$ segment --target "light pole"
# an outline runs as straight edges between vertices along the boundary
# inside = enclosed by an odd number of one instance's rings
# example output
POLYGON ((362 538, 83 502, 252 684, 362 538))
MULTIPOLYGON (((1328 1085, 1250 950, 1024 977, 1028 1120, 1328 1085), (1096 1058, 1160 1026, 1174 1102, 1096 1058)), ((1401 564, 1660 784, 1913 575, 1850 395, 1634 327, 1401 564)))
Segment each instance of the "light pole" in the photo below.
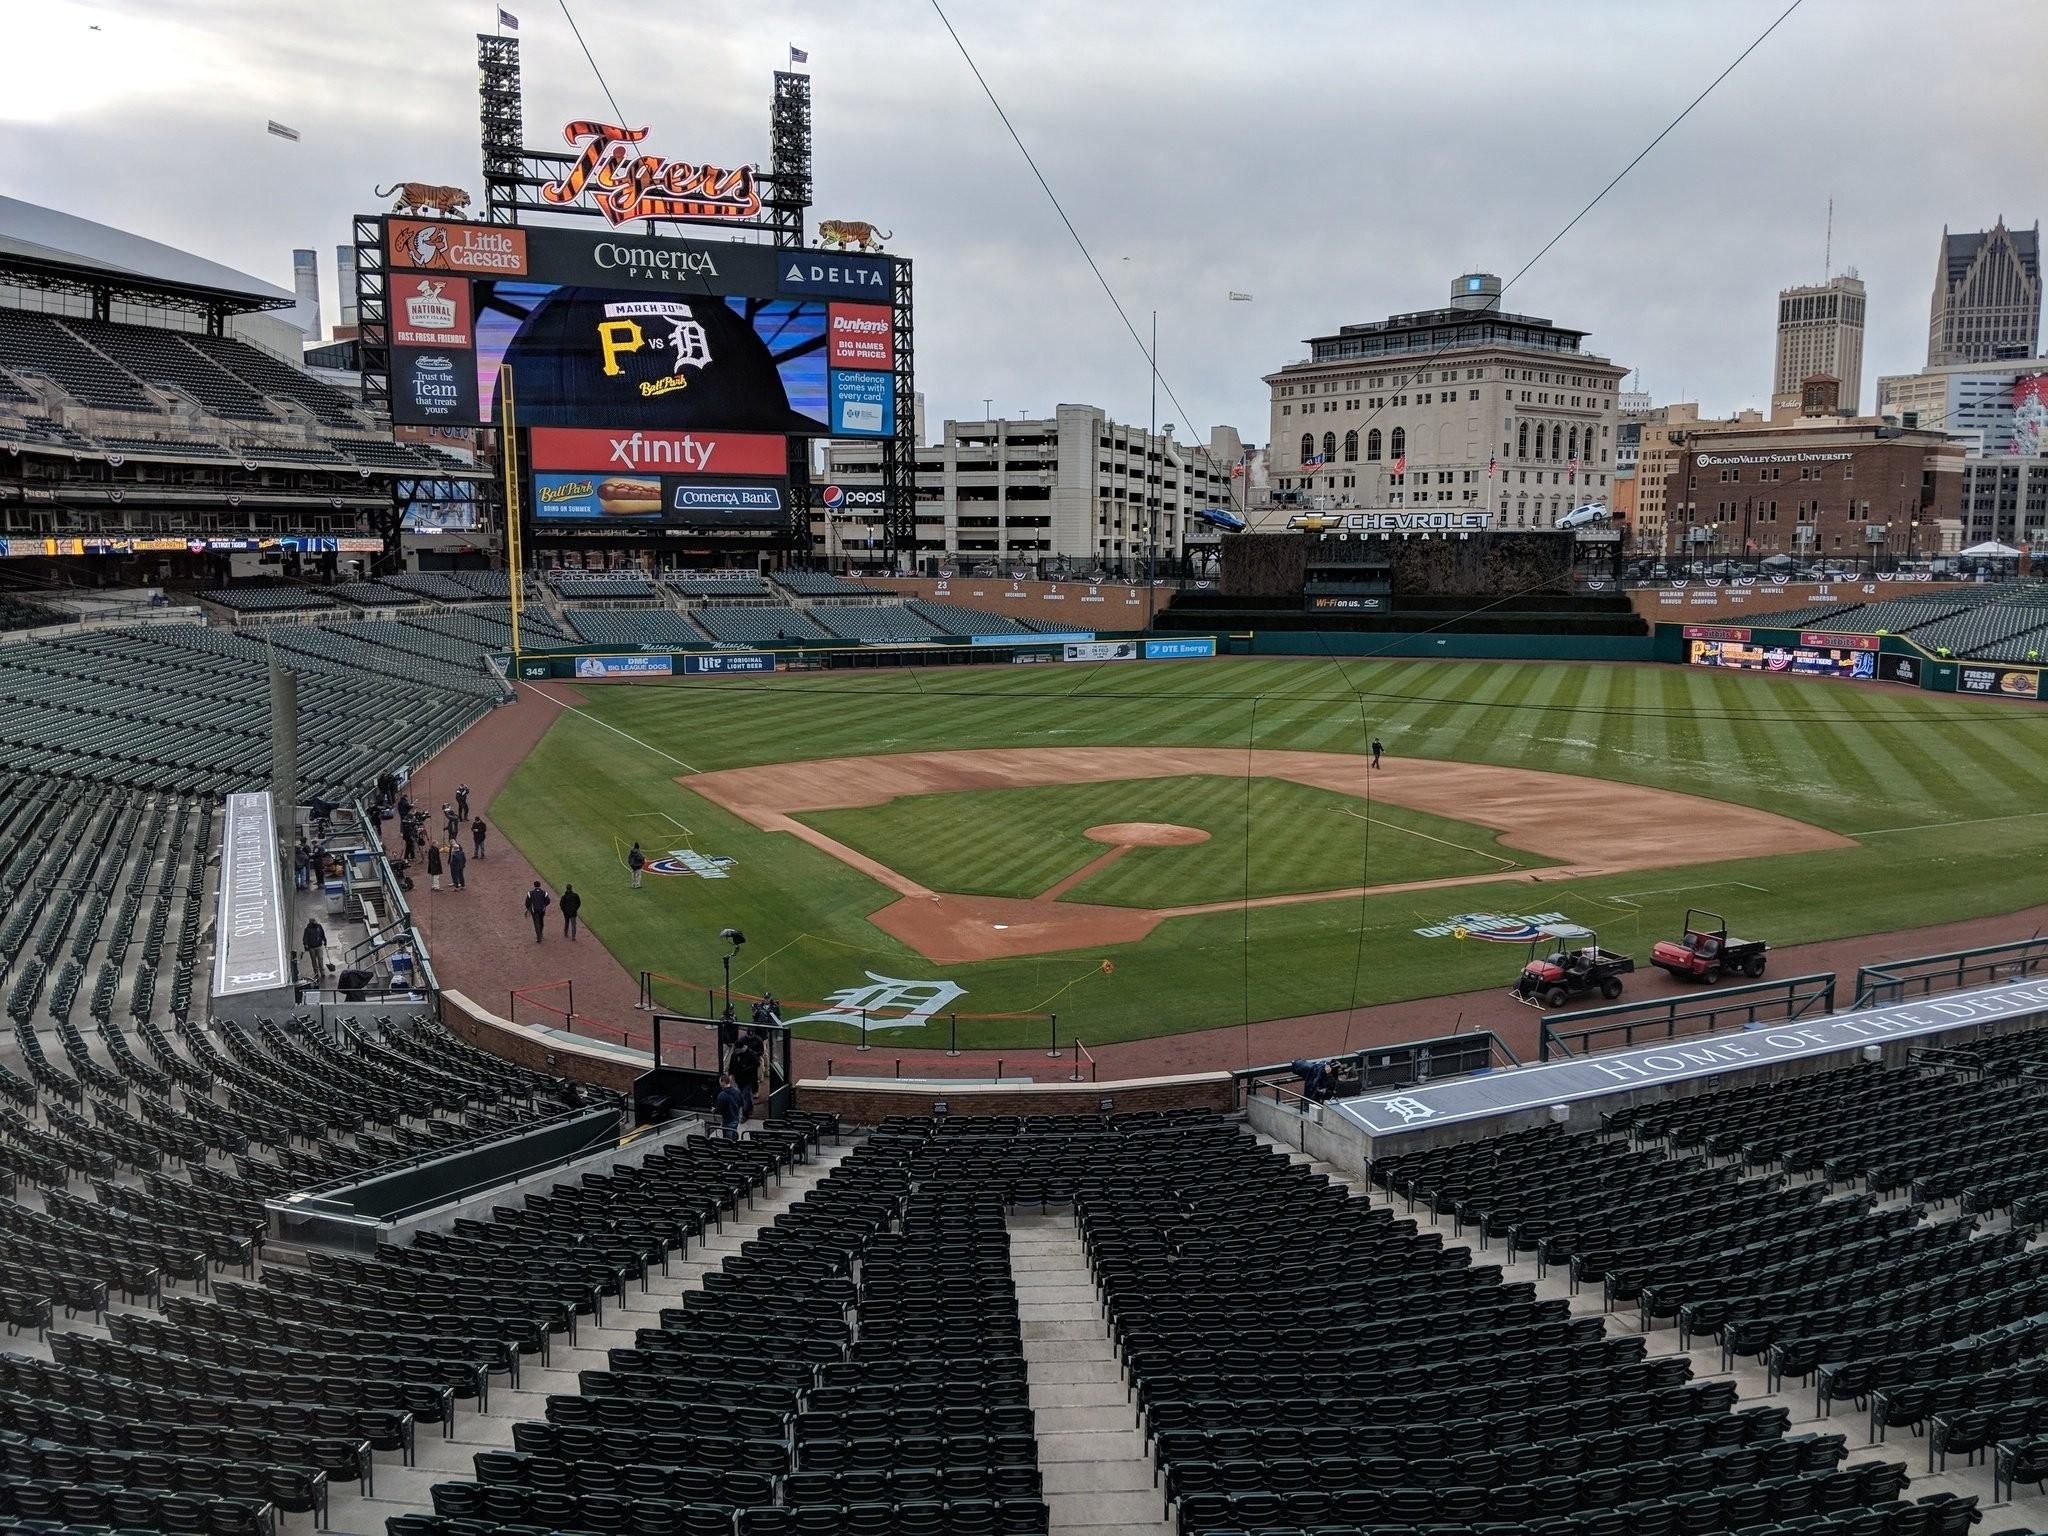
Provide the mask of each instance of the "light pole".
POLYGON ((985 420, 992 421, 992 397, 984 397, 985 411, 985 420))
POLYGON ((1157 510, 1152 488, 1152 457, 1156 450, 1158 373, 1157 368, 1157 308, 1151 311, 1151 340, 1148 358, 1150 374, 1150 410, 1144 460, 1145 483, 1144 488, 1147 523, 1145 573, 1147 597, 1146 626, 1148 632, 1153 626, 1156 599, 1153 587, 1156 559, 1157 533, 1157 510))
POLYGON ((734 1019, 731 996, 731 963, 737 951, 746 941, 744 933, 734 928, 721 929, 720 937, 731 946, 722 958, 724 974, 724 994, 723 1017, 728 1023, 734 1019))

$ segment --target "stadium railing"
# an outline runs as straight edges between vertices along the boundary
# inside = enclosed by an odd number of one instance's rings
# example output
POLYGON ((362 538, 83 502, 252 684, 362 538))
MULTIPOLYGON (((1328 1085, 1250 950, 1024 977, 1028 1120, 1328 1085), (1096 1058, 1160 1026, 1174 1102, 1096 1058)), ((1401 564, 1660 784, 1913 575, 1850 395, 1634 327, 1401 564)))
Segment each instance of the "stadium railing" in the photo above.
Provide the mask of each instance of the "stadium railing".
POLYGON ((1852 1010, 1890 1005, 1937 992, 2023 979, 2048 968, 2048 937, 2035 936, 2023 940, 1969 948, 1858 967, 1852 1010))
POLYGON ((1674 1040, 1767 1023, 1781 1023, 1835 1012, 1835 973, 1814 973, 1801 976, 1719 988, 1692 999, 1681 996, 1619 1003, 1547 1016, 1541 1020, 1539 1060, 1565 1059, 1598 1050, 1626 1048, 1647 1040, 1674 1040))

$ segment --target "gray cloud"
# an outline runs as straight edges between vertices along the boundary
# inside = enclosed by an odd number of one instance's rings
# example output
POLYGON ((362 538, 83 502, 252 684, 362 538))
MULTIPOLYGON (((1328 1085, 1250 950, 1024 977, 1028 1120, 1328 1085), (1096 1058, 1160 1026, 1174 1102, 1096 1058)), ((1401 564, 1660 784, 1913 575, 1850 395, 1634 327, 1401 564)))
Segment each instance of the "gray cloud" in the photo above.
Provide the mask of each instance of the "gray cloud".
MULTIPOLYGON (((1265 435, 1265 372, 1303 354, 1303 336, 1439 301, 1462 269, 1513 273, 1783 7, 1780 0, 1705 5, 1451 0, 1412 6, 1295 0, 1259 7, 1191 0, 1171 6, 953 0, 948 11, 1141 331, 1159 309, 1162 368, 1197 431, 1222 420, 1265 435)), ((1508 295, 1507 305, 1589 330, 1589 347, 1640 369, 1651 392, 1723 410, 1766 400, 1776 289, 1820 277, 1826 198, 1836 197, 1834 262, 1858 267, 1870 288, 1870 374, 1919 365, 1939 229, 2040 216, 2036 150, 2048 121, 2032 65, 2048 53, 2048 8, 1971 0, 1806 0, 1805 6, 1508 295)), ((930 9, 914 1, 571 0, 625 113, 655 127, 651 147, 694 159, 765 158, 768 81, 791 41, 812 51, 819 216, 874 219, 917 264, 919 373, 933 416, 1036 411, 1080 399, 1144 420, 1147 367, 930 9)), ((6 189, 288 282, 288 248, 335 245, 376 184, 402 177, 477 186, 474 33, 492 1, 365 0, 339 7, 308 0, 98 0, 0 21, 39 45, 7 66, 77 90, 73 107, 46 89, 0 117, 15 146, 6 189), (263 136, 267 116, 304 131, 296 147, 263 136)), ((600 114, 604 101, 555 5, 514 0, 525 38, 528 141, 552 143, 566 119, 600 114)))

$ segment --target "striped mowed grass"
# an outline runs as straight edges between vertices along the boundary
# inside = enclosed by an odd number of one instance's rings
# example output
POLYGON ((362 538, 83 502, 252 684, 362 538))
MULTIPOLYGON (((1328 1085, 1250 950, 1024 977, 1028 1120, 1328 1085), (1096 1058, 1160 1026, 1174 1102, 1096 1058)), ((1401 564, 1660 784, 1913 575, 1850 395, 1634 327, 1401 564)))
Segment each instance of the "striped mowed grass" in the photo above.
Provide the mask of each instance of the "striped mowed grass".
MULTIPOLYGON (((604 892, 631 840, 738 858, 730 880, 651 879, 643 893, 591 902, 586 919, 628 967, 702 978, 717 972, 718 928, 739 925, 751 936, 736 982, 812 1000, 878 974, 929 978, 934 967, 866 921, 892 894, 822 851, 752 827, 688 791, 685 771, 882 752, 1069 745, 1226 746, 1360 752, 1376 733, 1394 757, 1488 762, 1646 784, 1754 805, 1856 838, 1855 849, 1718 863, 1673 825, 1669 870, 1545 885, 1491 884, 1168 920, 1145 943, 949 969, 976 1013, 1055 1007, 1084 1039, 1102 1041, 1505 984, 1514 957, 1494 948, 1418 938, 1413 931, 1458 912, 1563 910, 1638 952, 1702 904, 1783 945, 2014 911, 2048 901, 2048 802, 2041 794, 2048 711, 1908 690, 1648 666, 1264 659, 1209 662, 820 674, 590 688, 537 747, 496 802, 495 818, 551 882, 604 892)), ((1127 853, 1072 899, 1158 905, 1288 890, 1358 883, 1365 856, 1305 835, 1300 805, 1218 779, 1161 805, 1143 780, 1102 801, 1056 802, 1093 786, 1056 789, 1046 805, 1003 799, 1035 791, 988 791, 818 816, 879 818, 847 840, 936 888, 1033 895, 1087 860, 1081 828, 1108 820, 1170 820, 1211 830, 1211 844, 1127 853), (1213 850, 1183 885, 1168 861, 1213 850), (987 799, 958 813, 941 803, 987 799)), ((963 1044, 1029 1044, 1040 1026, 962 1022, 963 1044)), ((1368 883, 1387 883, 1406 838, 1374 832, 1368 883)), ((1480 831, 1450 840, 1513 857, 1480 831)))

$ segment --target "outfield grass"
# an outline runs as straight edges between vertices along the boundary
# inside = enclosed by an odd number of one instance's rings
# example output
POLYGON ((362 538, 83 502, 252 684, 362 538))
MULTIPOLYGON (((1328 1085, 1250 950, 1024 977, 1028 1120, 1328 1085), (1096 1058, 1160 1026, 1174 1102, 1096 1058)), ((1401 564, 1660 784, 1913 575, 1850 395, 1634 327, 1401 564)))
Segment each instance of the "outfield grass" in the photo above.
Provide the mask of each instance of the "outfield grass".
POLYGON ((1132 848, 1060 898, 1076 902, 1158 908, 1262 896, 1500 872, 1543 862, 1499 845, 1489 829, 1378 802, 1368 811, 1357 798, 1284 779, 1198 776, 972 791, 902 798, 877 806, 801 814, 798 819, 937 891, 1017 898, 1034 898, 1111 850, 1084 835, 1089 826, 1126 821, 1170 823, 1207 830, 1210 841, 1197 844, 1132 848), (1261 829, 1248 860, 1246 826, 1261 829))
MULTIPOLYGON (((718 928, 737 924, 751 935, 735 984, 813 1000, 875 972, 904 978, 942 974, 865 921, 892 894, 822 851, 744 823, 690 792, 673 776, 690 769, 894 751, 1073 745, 1247 746, 1357 752, 1377 732, 1393 756, 1491 762, 1641 783, 1765 807, 1857 838, 1856 848, 1530 886, 1512 882, 1172 919, 1142 944, 948 969, 966 1011, 1059 1010, 1062 1031, 1095 1042, 1504 984, 1520 951, 1415 937, 1411 931, 1461 911, 1563 911, 1639 955, 1695 904, 1723 909, 1739 929, 1788 944, 2002 913, 2048 901, 2048 810, 2041 799, 2048 710, 1903 690, 1661 667, 1387 661, 1260 660, 1090 667, 981 668, 597 687, 541 741, 494 804, 493 818, 555 886, 570 879, 587 892, 586 917, 628 967, 702 979, 718 972, 718 928), (627 893, 620 854, 632 840, 738 858, 731 880, 650 879, 642 893, 627 893)), ((1289 823, 1253 798, 1232 836, 1252 844, 1255 881, 1283 878, 1260 857, 1289 837, 1289 823)), ((1012 1045, 1039 1039, 1042 1026, 961 1020, 962 1043, 1012 1045)), ((885 856, 897 869, 947 850, 915 829, 885 856)), ((1375 865, 1395 839, 1374 837, 1375 865)), ((1109 814, 1091 820, 1189 818, 1109 814)))

